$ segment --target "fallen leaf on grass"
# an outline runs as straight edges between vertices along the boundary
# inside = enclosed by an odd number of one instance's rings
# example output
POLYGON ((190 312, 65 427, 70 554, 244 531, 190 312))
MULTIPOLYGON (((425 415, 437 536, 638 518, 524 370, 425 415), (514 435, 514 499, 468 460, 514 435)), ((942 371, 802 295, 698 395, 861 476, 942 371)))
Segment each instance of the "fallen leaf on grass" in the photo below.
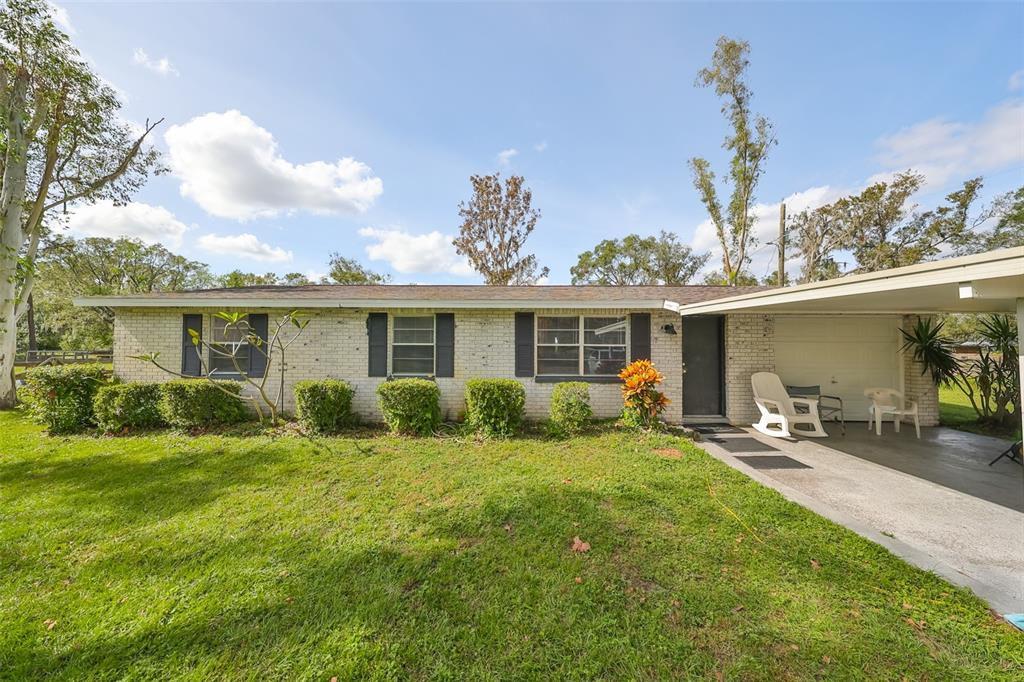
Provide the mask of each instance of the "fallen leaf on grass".
POLYGON ((831 657, 827 655, 823 655, 822 658, 822 662, 827 665, 831 663, 831 657))
POLYGON ((573 552, 584 553, 590 550, 591 546, 589 543, 582 541, 580 537, 575 536, 572 542, 571 549, 573 552))
POLYGON ((568 478, 564 479, 563 479, 562 483, 567 485, 572 483, 574 479, 568 478))
POLYGON ((906 602, 902 603, 902 608, 906 610, 910 610, 914 607, 912 605, 906 602))
POLYGON ((745 606, 743 605, 738 605, 732 609, 732 613, 737 613, 741 612, 745 610, 745 606))
POLYGON ((815 570, 820 570, 821 566, 819 561, 815 559, 811 558, 810 563, 811 567, 815 570))
POLYGON ((44 621, 44 625, 45 625, 47 630, 52 630, 55 626, 57 623, 57 621, 53 619, 46 619, 48 620, 44 621))
POLYGON ((583 580, 581 577, 577 576, 575 579, 575 583, 578 584, 582 584, 583 580))

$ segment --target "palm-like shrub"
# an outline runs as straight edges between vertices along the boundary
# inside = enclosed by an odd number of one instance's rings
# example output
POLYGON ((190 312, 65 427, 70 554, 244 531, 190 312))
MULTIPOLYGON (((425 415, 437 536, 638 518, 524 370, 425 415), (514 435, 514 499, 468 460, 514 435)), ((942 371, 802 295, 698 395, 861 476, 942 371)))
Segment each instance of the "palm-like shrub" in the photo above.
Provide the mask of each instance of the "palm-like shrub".
POLYGON ((943 333, 944 322, 931 318, 919 318, 910 330, 901 330, 904 340, 901 350, 911 353, 914 361, 922 365, 922 374, 928 373, 937 385, 955 386, 964 393, 982 422, 1008 423, 1014 416, 1009 407, 1016 405, 1016 419, 1020 411, 1020 391, 1016 327, 1008 315, 990 315, 980 321, 979 333, 986 344, 981 347, 977 359, 965 362, 955 356, 952 343, 943 333))

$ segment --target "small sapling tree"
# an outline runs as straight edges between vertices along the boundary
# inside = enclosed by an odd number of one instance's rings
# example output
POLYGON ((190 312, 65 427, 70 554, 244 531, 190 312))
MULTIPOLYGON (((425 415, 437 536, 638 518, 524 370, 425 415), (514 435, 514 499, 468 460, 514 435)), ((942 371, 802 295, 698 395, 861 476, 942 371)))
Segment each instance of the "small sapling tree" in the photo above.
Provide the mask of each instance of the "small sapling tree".
MULTIPOLYGON (((286 351, 297 340, 308 324, 310 320, 301 318, 296 311, 288 312, 271 323, 272 330, 265 341, 251 326, 246 313, 220 311, 214 316, 224 321, 225 336, 232 336, 244 342, 223 343, 203 339, 201 330, 187 329, 192 343, 192 349, 198 356, 202 376, 220 389, 217 379, 225 375, 211 368, 213 358, 224 358, 230 362, 234 370, 232 378, 236 377, 252 388, 252 394, 237 394, 221 389, 225 393, 237 399, 249 402, 253 405, 260 423, 264 423, 264 409, 268 412, 271 425, 277 425, 284 403, 284 389, 287 366, 285 360, 286 351), (265 358, 265 371, 260 375, 252 376, 249 370, 249 363, 243 363, 241 353, 244 348, 251 358, 254 352, 265 358), (276 394, 272 396, 267 387, 267 381, 275 367, 279 378, 276 394)), ((163 366, 159 361, 159 351, 132 357, 152 364, 166 373, 183 378, 193 378, 163 366)))

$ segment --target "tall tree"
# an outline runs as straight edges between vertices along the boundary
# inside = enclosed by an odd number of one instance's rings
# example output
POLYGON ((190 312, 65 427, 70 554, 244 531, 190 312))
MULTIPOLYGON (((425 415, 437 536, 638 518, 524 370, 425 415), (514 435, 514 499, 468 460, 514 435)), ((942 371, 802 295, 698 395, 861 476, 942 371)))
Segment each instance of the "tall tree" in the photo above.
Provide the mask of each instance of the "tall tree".
POLYGON ((381 284, 388 283, 391 279, 389 275, 377 273, 366 268, 354 259, 346 258, 337 252, 330 253, 329 267, 329 279, 337 284, 381 284))
POLYGON ((749 262, 751 249, 756 243, 754 232, 756 217, 750 211, 756 200, 755 193, 770 148, 775 142, 773 127, 766 117, 751 113, 752 94, 744 79, 748 62, 749 44, 722 36, 717 41, 711 65, 698 72, 696 86, 713 87, 717 96, 723 101, 721 110, 728 120, 731 128, 722 145, 732 156, 726 185, 731 187, 730 199, 724 210, 718 195, 716 176, 709 161, 700 157, 692 158, 689 163, 693 176, 693 182, 714 226, 722 251, 722 272, 725 285, 737 285, 749 262))
POLYGON ((958 253, 976 252, 1013 234, 1012 201, 1003 197, 992 206, 977 211, 973 209, 982 187, 982 178, 968 179, 961 188, 947 195, 944 203, 931 210, 919 211, 911 199, 923 184, 923 176, 911 170, 895 175, 891 181, 872 184, 858 194, 845 197, 825 206, 803 212, 794 217, 787 228, 794 238, 795 249, 803 261, 801 282, 817 281, 845 274, 874 271, 910 265, 933 258, 948 250, 958 253), (1007 219, 1003 229, 980 234, 979 228, 996 215, 1005 215, 1007 219), (841 253, 850 253, 854 262, 844 271, 837 259, 841 253))
POLYGON ((710 254, 694 254, 691 248, 679 242, 677 235, 662 230, 659 236, 642 237, 634 233, 621 239, 602 240, 593 250, 580 254, 576 265, 571 268, 572 284, 623 285, 686 285, 707 262, 710 254))
POLYGON ((0 167, 0 376, 0 408, 11 408, 15 402, 14 365, 18 320, 25 314, 35 282, 35 263, 48 212, 57 207, 68 209, 82 202, 111 199, 116 203, 126 203, 152 172, 160 172, 157 152, 143 144, 156 123, 138 131, 118 116, 121 105, 114 91, 99 77, 52 21, 50 6, 42 0, 8 0, 0 11, 0 167))
POLYGON ((523 176, 510 176, 503 184, 499 172, 492 175, 475 175, 470 178, 474 194, 469 202, 459 202, 459 214, 463 221, 459 235, 453 242, 458 253, 467 257, 472 267, 484 276, 486 285, 533 285, 550 271, 547 267, 538 270, 535 254, 520 255, 526 240, 533 231, 540 216, 540 210, 531 207, 532 193, 524 184, 523 176))
POLYGON ((57 336, 63 348, 110 348, 112 342, 114 314, 110 308, 76 308, 71 302, 74 297, 89 295, 112 295, 184 290, 211 286, 213 279, 206 265, 175 254, 158 244, 148 245, 133 239, 90 238, 78 240, 57 235, 50 238, 43 244, 36 266, 37 282, 34 298, 35 307, 48 332, 57 336))
POLYGON ((957 254, 962 255, 1006 248, 1024 246, 1024 185, 1016 190, 1002 194, 995 199, 980 216, 981 221, 994 222, 991 229, 977 231, 972 239, 958 245, 957 254))
POLYGON ((850 239, 850 227, 848 217, 849 198, 843 198, 831 204, 813 209, 805 210, 791 218, 786 229, 794 250, 801 256, 802 264, 800 283, 825 280, 840 276, 842 272, 841 264, 837 259, 837 251, 848 246, 850 239))

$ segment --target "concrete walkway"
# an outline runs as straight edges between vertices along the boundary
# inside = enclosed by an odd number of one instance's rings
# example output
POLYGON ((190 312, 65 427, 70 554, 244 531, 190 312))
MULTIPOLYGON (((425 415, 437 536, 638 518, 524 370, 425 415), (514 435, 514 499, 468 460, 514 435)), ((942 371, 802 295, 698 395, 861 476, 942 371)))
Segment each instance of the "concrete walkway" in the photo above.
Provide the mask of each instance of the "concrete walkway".
POLYGON ((986 464, 1010 443, 940 427, 922 429, 922 439, 916 440, 912 426, 895 435, 890 422, 879 438, 862 423, 850 423, 845 437, 836 425, 828 425, 829 439, 782 439, 766 437, 749 428, 721 427, 697 427, 705 441, 697 444, 717 458, 806 507, 882 545, 909 562, 974 591, 1000 613, 1024 613, 1024 470, 1005 459, 990 468, 986 464))

